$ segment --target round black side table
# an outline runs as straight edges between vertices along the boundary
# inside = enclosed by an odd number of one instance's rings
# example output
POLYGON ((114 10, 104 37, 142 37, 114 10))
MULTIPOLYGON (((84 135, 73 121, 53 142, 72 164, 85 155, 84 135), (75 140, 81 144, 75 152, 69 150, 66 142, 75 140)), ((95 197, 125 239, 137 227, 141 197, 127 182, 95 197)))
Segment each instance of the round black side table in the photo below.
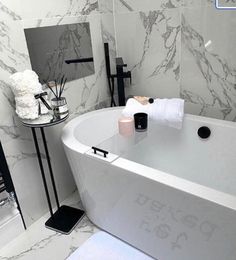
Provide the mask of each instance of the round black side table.
POLYGON ((68 113, 56 118, 54 115, 48 114, 40 116, 40 118, 33 120, 21 120, 22 124, 26 127, 31 128, 32 133, 37 156, 42 178, 46 196, 49 209, 51 217, 44 223, 46 227, 55 231, 65 234, 69 234, 74 228, 78 223, 83 216, 85 211, 64 205, 60 206, 58 195, 54 178, 53 171, 50 159, 44 128, 56 125, 65 121, 69 117, 69 113, 68 113), (46 156, 46 159, 49 171, 56 203, 57 209, 54 214, 50 197, 43 164, 37 136, 36 131, 37 128, 40 129, 46 156))

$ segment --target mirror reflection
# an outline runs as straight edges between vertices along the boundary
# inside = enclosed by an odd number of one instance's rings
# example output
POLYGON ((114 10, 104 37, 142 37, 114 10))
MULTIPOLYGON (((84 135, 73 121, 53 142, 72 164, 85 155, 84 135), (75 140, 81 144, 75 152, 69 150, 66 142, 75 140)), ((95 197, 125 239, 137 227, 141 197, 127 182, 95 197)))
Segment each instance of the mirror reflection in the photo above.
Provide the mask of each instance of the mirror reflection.
POLYGON ((90 28, 89 23, 85 22, 86 23, 81 23, 61 25, 24 29, 24 30, 31 62, 32 68, 39 76, 40 83, 42 83, 55 80, 60 78, 64 75, 66 75, 68 81, 74 80, 94 74, 94 66, 92 48, 90 28))

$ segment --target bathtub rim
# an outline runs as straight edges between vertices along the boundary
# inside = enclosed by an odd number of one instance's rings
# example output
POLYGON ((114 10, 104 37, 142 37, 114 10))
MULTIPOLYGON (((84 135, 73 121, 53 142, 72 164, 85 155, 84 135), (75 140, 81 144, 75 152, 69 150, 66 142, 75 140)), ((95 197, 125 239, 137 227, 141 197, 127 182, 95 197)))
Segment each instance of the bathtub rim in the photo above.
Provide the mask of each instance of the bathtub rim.
MULTIPOLYGON (((217 204, 230 209, 236 210, 236 196, 208 187, 165 172, 131 161, 130 161, 121 157, 110 163, 105 161, 103 163, 107 163, 125 170, 133 174, 139 175, 167 186, 181 191, 217 204)), ((91 147, 81 143, 75 138, 74 133, 76 127, 81 123, 89 118, 94 116, 99 113, 106 113, 106 111, 118 110, 121 111, 124 107, 117 107, 113 108, 108 108, 97 110, 83 114, 73 119, 64 126, 62 133, 62 141, 65 146, 70 150, 72 150, 81 154, 84 154, 89 151, 91 147)), ((185 114, 185 118, 195 121, 201 121, 201 123, 210 124, 212 123, 219 126, 226 126, 232 128, 236 128, 235 122, 228 121, 194 115, 189 114, 185 114)), ((94 160, 100 160, 94 157, 93 157, 94 160)))
MULTIPOLYGON (((84 114, 78 116, 74 118, 68 122, 66 124, 63 128, 61 137, 63 144, 67 146, 71 149, 75 151, 79 151, 84 152, 88 151, 91 147, 78 141, 79 140, 75 138, 74 132, 76 127, 81 123, 87 119, 92 117, 97 114, 106 113, 107 111, 111 111, 115 110, 122 111, 123 107, 108 107, 110 108, 105 108, 88 112, 84 114)), ((197 121, 201 121, 202 124, 214 124, 220 126, 225 126, 236 129, 236 122, 229 121, 218 119, 189 114, 185 113, 187 114, 184 114, 184 119, 188 119, 196 122, 197 121)))
MULTIPOLYGON (((236 128, 236 122, 230 121, 214 118, 197 115, 185 113, 184 116, 184 118, 189 118, 195 121, 199 121, 200 118, 202 122, 207 123, 209 122, 212 123, 223 126, 224 125, 228 125, 226 126, 236 128)), ((66 123, 67 124, 63 127, 65 128, 69 125, 71 124, 75 125, 75 122, 79 121, 80 122, 84 121, 85 119, 90 117, 98 113, 103 113, 107 111, 118 110, 120 111, 124 109, 124 106, 118 106, 116 107, 112 107, 104 108, 87 112, 87 113, 82 114, 75 117, 73 119, 66 123)))
POLYGON ((77 138, 75 137, 74 132, 78 125, 89 118, 90 118, 99 113, 104 113, 107 111, 118 110, 122 111, 123 107, 115 107, 117 108, 111 107, 113 108, 105 108, 97 110, 92 111, 78 116, 74 118, 70 121, 63 127, 62 132, 61 138, 64 145, 73 150, 77 152, 78 151, 84 153, 88 151, 91 147, 80 142, 79 142, 77 138))

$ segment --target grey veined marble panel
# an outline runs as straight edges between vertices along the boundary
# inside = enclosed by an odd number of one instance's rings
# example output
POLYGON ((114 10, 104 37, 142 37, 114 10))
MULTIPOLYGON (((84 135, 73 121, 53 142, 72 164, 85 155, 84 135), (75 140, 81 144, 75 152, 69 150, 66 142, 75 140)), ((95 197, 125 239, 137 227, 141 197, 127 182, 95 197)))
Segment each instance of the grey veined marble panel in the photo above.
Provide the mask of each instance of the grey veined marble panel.
POLYGON ((191 8, 195 7, 206 6, 213 6, 215 7, 216 0, 182 0, 182 6, 187 7, 191 7, 191 8))
POLYGON ((191 9, 184 9, 182 20, 182 41, 181 74, 181 95, 192 107, 195 106, 195 110, 191 111, 202 115, 211 116, 228 120, 236 120, 236 50, 235 45, 236 33, 235 29, 236 23, 236 15, 235 11, 226 11, 218 10, 213 7, 191 9))
POLYGON ((116 0, 114 1, 115 5, 115 12, 119 13, 122 12, 142 11, 154 10, 163 9, 176 8, 181 6, 184 0, 138 0, 116 0))
POLYGON ((165 9, 143 12, 121 13, 116 15, 116 25, 117 55, 122 57, 127 64, 132 73, 132 86, 127 88, 127 94, 136 95, 146 95, 156 97, 168 97, 179 96, 179 83, 178 85, 180 69, 179 65, 180 53, 180 14, 178 8, 173 8, 171 9, 165 9))
POLYGON ((98 4, 99 12, 104 13, 113 13, 113 0, 98 0, 98 4))
POLYGON ((19 1, 11 0, 3 0, 8 2, 13 1, 16 6, 16 2, 20 2, 21 8, 20 14, 23 20, 30 19, 41 19, 57 17, 66 17, 71 16, 88 15, 98 13, 98 0, 58 0, 60 1, 52 0, 23 0, 19 1))
POLYGON ((65 63, 66 60, 70 60, 88 58, 93 58, 92 45, 91 40, 90 27, 88 22, 83 23, 79 23, 62 25, 41 27, 25 29, 25 34, 30 57, 32 68, 39 76, 40 82, 49 81, 60 79, 64 74, 68 81, 69 81, 85 77, 94 74, 94 62, 73 63, 69 64, 65 63))

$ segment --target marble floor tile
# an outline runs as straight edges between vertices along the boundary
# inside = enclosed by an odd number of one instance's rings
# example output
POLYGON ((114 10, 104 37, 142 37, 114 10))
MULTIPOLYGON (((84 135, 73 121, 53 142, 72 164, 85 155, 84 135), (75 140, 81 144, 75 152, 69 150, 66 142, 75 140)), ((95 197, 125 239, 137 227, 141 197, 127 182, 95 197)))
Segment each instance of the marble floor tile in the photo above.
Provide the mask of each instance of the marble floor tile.
MULTIPOLYGON (((85 216, 73 231, 70 235, 64 235, 51 230, 44 227, 44 222, 48 219, 49 215, 47 214, 28 228, 25 232, 15 239, 8 244, 0 250, 0 260, 14 260, 18 259, 23 260, 50 260, 54 259, 58 260, 62 260, 66 259, 70 255, 84 242, 92 235, 98 231, 99 229, 92 224, 86 216, 85 216)), ((82 205, 78 201, 78 195, 75 193, 73 196, 66 200, 63 204, 70 205, 74 207, 79 207, 82 205)))

